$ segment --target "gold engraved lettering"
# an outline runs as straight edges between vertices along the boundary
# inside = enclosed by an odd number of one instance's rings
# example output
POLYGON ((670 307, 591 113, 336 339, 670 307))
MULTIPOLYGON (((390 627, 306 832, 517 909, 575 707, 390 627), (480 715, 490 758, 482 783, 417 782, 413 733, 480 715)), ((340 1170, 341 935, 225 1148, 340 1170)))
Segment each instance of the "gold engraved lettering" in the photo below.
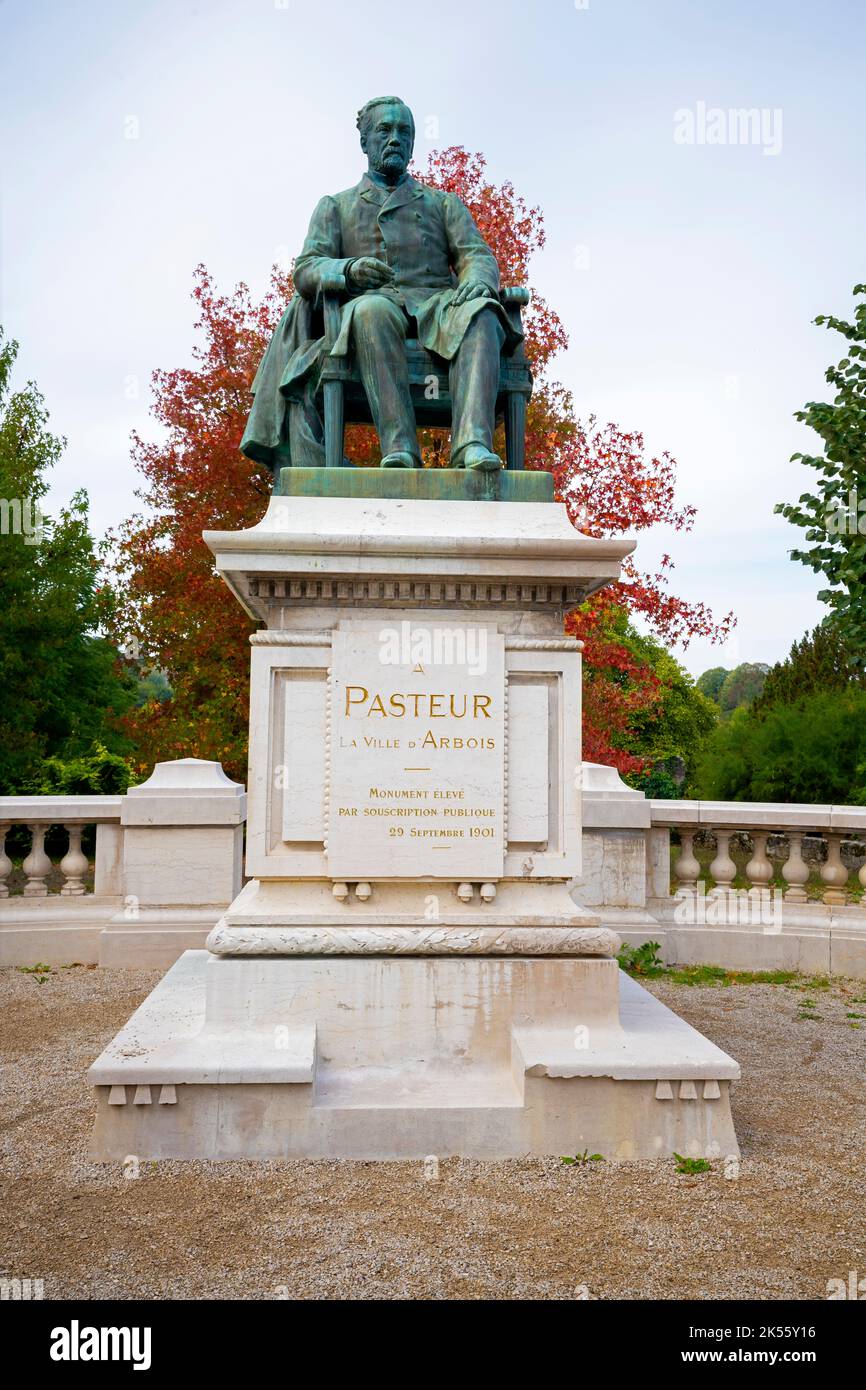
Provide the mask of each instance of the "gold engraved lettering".
POLYGON ((429 729, 420 741, 420 748, 432 748, 454 750, 464 750, 495 749, 496 745, 495 739, 484 737, 470 737, 463 739, 452 739, 448 737, 438 737, 429 729))
POLYGON ((365 687, 361 686, 346 686, 346 698, 345 715, 349 716, 351 704, 363 704, 369 697, 369 693, 365 687), (357 693, 353 699, 353 692, 357 693))
MULTIPOLYGON (((346 685, 344 715, 349 718, 356 710, 365 717, 420 718, 447 718, 464 719, 470 714, 469 697, 466 693, 422 692, 371 692, 363 685, 346 685)), ((471 719, 492 719, 493 695, 472 694, 471 719)))

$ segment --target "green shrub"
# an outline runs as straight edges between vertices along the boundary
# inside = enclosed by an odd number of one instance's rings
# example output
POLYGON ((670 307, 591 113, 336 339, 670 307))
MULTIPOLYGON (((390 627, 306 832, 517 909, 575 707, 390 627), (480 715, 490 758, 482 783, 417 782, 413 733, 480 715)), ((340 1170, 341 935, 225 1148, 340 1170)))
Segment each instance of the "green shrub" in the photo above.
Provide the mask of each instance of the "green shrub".
POLYGON ((866 689, 853 686, 811 694, 795 703, 774 705, 757 713, 743 709, 735 711, 728 722, 718 725, 703 749, 690 783, 691 794, 704 799, 852 804, 866 804, 866 689))
POLYGON ((628 774, 624 779, 630 786, 644 793, 648 799, 678 799, 682 794, 678 783, 668 770, 663 765, 659 765, 645 773, 628 774))
POLYGON ((118 755, 110 752, 101 744, 96 741, 87 754, 66 759, 55 757, 45 759, 29 779, 25 790, 31 795, 74 795, 91 794, 116 795, 125 793, 133 777, 133 771, 128 762, 118 755))

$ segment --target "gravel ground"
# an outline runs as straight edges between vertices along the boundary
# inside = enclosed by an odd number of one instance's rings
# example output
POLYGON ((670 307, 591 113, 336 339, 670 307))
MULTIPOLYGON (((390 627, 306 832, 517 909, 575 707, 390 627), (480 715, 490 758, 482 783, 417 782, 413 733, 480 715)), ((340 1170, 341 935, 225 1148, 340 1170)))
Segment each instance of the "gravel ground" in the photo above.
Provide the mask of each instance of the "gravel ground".
POLYGON ((740 1061, 744 1079, 734 1088, 733 1113, 743 1152, 739 1180, 725 1180, 720 1163, 701 1175, 677 1175, 673 1160, 568 1167, 555 1158, 500 1162, 442 1161, 439 1182, 424 1181, 419 1162, 145 1163, 138 1181, 123 1178, 119 1165, 88 1164, 85 1151, 93 1111, 84 1071, 159 978, 159 973, 74 967, 39 979, 16 970, 0 971, 4 1103, 0 1115, 0 1274, 44 1279, 45 1298, 575 1299, 637 1299, 826 1298, 827 1279, 866 1274, 866 1131, 864 1099, 866 1024, 845 1016, 866 1011, 866 983, 836 980, 829 989, 775 985, 688 987, 664 978, 648 982, 651 991, 740 1061))

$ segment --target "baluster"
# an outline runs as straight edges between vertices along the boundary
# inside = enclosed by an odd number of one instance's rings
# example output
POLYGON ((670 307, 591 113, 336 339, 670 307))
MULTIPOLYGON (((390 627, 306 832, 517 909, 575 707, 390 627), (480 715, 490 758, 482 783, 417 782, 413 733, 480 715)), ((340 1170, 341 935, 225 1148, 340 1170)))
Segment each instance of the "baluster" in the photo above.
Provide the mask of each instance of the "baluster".
POLYGON ((697 881, 700 873, 700 864, 695 856, 693 848, 695 832, 681 827, 679 831, 681 844, 679 854, 674 864, 674 872, 678 881, 677 894, 695 894, 697 881))
POLYGON ((842 862, 841 855, 842 834, 830 832, 827 836, 827 858, 820 870, 821 877, 826 886, 823 895, 823 902, 828 905, 844 905, 846 901, 846 887, 848 879, 848 871, 842 862))
POLYGON ((9 889, 6 880, 13 868, 12 862, 6 854, 5 849, 6 836, 11 827, 11 823, 0 823, 0 898, 5 898, 9 896, 9 889))
POLYGON ((746 866, 745 873, 751 890, 755 890, 761 899, 769 895, 769 886, 773 876, 773 866, 767 854, 768 832, 751 832, 753 847, 752 856, 746 866))
POLYGON ((728 830, 715 830, 717 845, 716 855, 710 865, 710 873, 716 884, 708 896, 721 896, 729 894, 732 890, 733 881, 736 875, 736 866, 729 853, 729 845, 733 832, 728 830))
POLYGON ((60 862, 60 868, 64 876, 65 881, 61 889, 61 895, 67 896, 82 895, 85 891, 84 878, 89 864, 81 848, 82 825, 73 825, 66 826, 69 836, 69 845, 66 853, 60 862))
POLYGON ((28 826, 32 837, 31 850, 23 862, 22 867, 27 879, 23 892, 24 896, 47 896, 47 887, 46 878, 51 869, 51 862, 44 850, 44 842, 47 826, 37 824, 28 826))
POLYGON ((781 870, 783 878, 789 886, 784 895, 784 901, 791 903, 803 903, 807 902, 806 884, 809 878, 809 868, 802 856, 802 846, 803 836, 801 832, 787 831, 789 855, 781 870))

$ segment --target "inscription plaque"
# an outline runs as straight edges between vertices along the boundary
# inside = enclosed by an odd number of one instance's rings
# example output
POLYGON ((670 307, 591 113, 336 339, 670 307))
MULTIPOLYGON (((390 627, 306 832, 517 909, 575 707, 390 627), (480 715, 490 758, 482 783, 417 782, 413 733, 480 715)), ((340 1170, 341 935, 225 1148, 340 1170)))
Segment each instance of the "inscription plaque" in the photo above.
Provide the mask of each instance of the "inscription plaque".
POLYGON ((334 879, 428 878, 480 882, 502 877, 504 847, 505 638, 492 627, 479 624, 417 623, 399 619, 392 624, 376 621, 345 621, 333 632, 330 704, 330 767, 328 809, 328 873, 334 879))

